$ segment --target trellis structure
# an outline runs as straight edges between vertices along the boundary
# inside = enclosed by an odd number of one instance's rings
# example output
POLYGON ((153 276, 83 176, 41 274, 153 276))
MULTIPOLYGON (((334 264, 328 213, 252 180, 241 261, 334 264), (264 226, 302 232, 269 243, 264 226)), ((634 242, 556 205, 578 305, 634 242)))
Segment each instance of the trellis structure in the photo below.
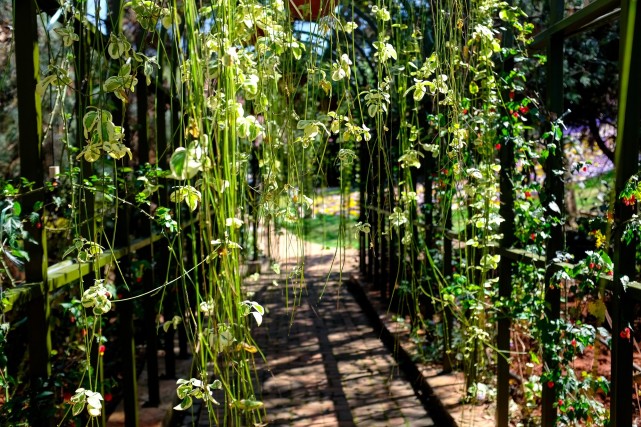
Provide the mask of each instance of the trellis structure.
MULTIPOLYGON (((638 172, 639 135, 638 131, 641 114, 641 80, 635 77, 641 75, 641 18, 636 1, 597 0, 569 17, 563 18, 564 1, 550 0, 550 26, 536 37, 535 47, 545 47, 548 56, 547 83, 548 110, 560 117, 563 113, 563 39, 618 15, 621 23, 620 84, 618 130, 616 153, 616 193, 618 197, 630 177, 638 172)), ((13 307, 28 307, 29 333, 30 376, 34 387, 50 376, 49 352, 50 346, 47 299, 50 293, 91 272, 88 265, 54 266, 48 268, 46 258, 46 235, 38 228, 32 227, 28 230, 40 244, 26 247, 31 257, 25 271, 27 284, 8 292, 8 299, 13 307)), ((14 1, 14 20, 18 85, 21 174, 30 181, 43 182, 41 125, 42 119, 36 89, 39 77, 38 46, 35 3, 30 1, 14 1)), ((632 277, 636 274, 635 257, 636 244, 627 245, 615 238, 614 259, 615 271, 609 287, 613 293, 613 321, 612 390, 611 425, 630 425, 632 421, 632 343, 615 333, 632 323, 632 303, 641 300, 641 285, 631 283, 625 292, 618 284, 623 275, 632 277)), ((546 281, 561 266, 552 261, 565 244, 561 225, 555 226, 544 257, 537 257, 513 247, 513 190, 509 174, 514 165, 513 147, 508 143, 501 150, 501 201, 501 216, 506 220, 502 225, 504 239, 498 251, 501 255, 499 290, 502 296, 510 297, 512 265, 516 260, 527 259, 547 268, 546 281)), ((394 284, 393 278, 400 267, 399 241, 394 237, 389 240, 380 236, 387 226, 378 230, 374 224, 371 243, 363 234, 361 238, 361 267, 363 274, 375 281, 385 298, 392 298, 394 284)), ((498 358, 498 390, 497 423, 501 426, 508 426, 510 318, 499 320, 497 346, 507 356, 498 358)), ((124 386, 128 426, 137 426, 137 405, 130 304, 124 304, 120 307, 124 341, 130 343, 126 356, 129 383, 124 386)), ((375 224, 384 224, 386 213, 372 207, 374 200, 391 212, 394 198, 372 179, 360 181, 362 221, 369 209, 375 224)), ((549 172, 562 168, 564 154, 558 151, 547 160, 546 194, 560 206, 560 211, 548 208, 547 215, 561 218, 564 187, 560 176, 549 172)), ((123 247, 106 254, 97 262, 100 266, 152 245, 160 237, 148 236, 131 242, 121 241, 123 247)), ((382 176, 376 178, 384 182, 392 178, 384 176, 383 156, 369 158, 365 143, 360 145, 361 171, 369 170, 373 164, 382 176)), ((554 388, 544 388, 543 403, 543 425, 553 425, 556 416, 554 388)), ((621 230, 634 212, 634 208, 624 205, 617 196, 613 230, 621 230)), ((560 290, 547 288, 548 319, 558 318, 560 307, 560 290)), ((444 243, 444 275, 451 275, 452 241, 447 238, 444 243)), ((147 98, 143 95, 138 97, 139 124, 146 122, 147 98)), ((31 193, 23 199, 24 210, 30 210, 42 197, 41 193, 31 193)), ((38 408, 34 406, 32 426, 49 425, 51 420, 39 418, 38 408)), ((149 378, 157 378, 157 369, 151 357, 149 378)), ((157 394, 157 383, 150 381, 151 401, 157 394)), ((157 129, 164 129, 164 114, 158 114, 157 129)), ((158 108, 162 111, 166 94, 159 92, 158 108)), ((142 145, 138 154, 143 163, 148 152, 142 145)), ((431 180, 428 176, 424 181, 426 192, 431 192, 431 180)), ((162 132, 158 132, 158 145, 167 144, 162 132)), ((432 233, 429 212, 426 217, 428 235, 432 233)), ((146 320, 153 325, 155 313, 149 312, 146 320)), ((139 89, 143 93, 147 86, 140 84, 139 89)), ((147 342, 155 342, 153 332, 147 342)), ((147 141, 143 134, 138 140, 147 141)), ((445 356, 445 366, 450 362, 445 356)))

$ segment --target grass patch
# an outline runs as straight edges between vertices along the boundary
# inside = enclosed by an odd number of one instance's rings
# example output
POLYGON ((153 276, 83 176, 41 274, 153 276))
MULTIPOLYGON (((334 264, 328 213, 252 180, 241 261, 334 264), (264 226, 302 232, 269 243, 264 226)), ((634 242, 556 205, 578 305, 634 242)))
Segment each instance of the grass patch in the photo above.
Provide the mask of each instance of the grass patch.
POLYGON ((581 182, 575 183, 570 186, 570 190, 574 192, 576 203, 577 211, 588 211, 593 210, 605 204, 609 204, 611 191, 614 187, 615 171, 611 170, 597 176, 588 178, 581 182))
POLYGON ((300 224, 294 223, 284 223, 283 226, 289 231, 300 237, 305 241, 322 245, 323 247, 330 248, 344 247, 351 248, 359 248, 359 243, 357 233, 354 227, 355 221, 350 218, 341 217, 340 215, 317 214, 313 217, 303 219, 300 224))

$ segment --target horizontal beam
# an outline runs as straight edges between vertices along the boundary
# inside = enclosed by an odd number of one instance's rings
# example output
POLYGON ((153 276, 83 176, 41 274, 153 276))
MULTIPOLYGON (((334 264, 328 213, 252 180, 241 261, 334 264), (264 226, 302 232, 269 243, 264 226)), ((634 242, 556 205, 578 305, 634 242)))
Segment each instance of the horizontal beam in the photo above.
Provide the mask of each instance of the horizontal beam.
MULTIPOLYGON (((545 256, 539 255, 528 251, 524 249, 510 248, 501 248, 495 244, 489 244, 488 246, 492 252, 496 252, 503 257, 508 258, 516 262, 529 262, 536 266, 541 268, 545 267, 545 256)), ((630 281, 627 286, 627 294, 635 301, 641 301, 641 282, 630 281)), ((605 290, 613 290, 614 284, 612 276, 601 274, 599 279, 606 282, 605 290)), ((561 269, 574 268, 575 264, 563 262, 558 262, 553 264, 555 268, 561 269)), ((450 240, 457 240, 459 234, 451 230, 445 230, 444 233, 446 238, 450 240)), ((457 249, 464 249, 467 245, 462 241, 458 241, 457 249)))
MULTIPOLYGON (((132 241, 128 247, 103 252, 94 263, 80 263, 70 260, 66 260, 48 267, 48 291, 53 291, 69 284, 77 280, 93 271, 95 267, 100 268, 115 261, 152 244, 163 238, 163 234, 155 234, 150 237, 139 238, 132 241)), ((13 309, 24 305, 28 303, 33 299, 41 295, 44 290, 42 283, 25 283, 5 291, 3 301, 4 312, 7 313, 13 309)), ((198 219, 194 219, 187 222, 183 227, 183 229, 196 223, 198 219)))
POLYGON ((559 35, 568 36, 580 31, 586 27, 590 27, 597 22, 601 21, 604 17, 611 18, 618 15, 618 11, 620 8, 621 0, 596 0, 569 16, 555 23, 535 36, 533 42, 530 46, 531 49, 540 49, 544 47, 547 40, 554 36, 559 35))

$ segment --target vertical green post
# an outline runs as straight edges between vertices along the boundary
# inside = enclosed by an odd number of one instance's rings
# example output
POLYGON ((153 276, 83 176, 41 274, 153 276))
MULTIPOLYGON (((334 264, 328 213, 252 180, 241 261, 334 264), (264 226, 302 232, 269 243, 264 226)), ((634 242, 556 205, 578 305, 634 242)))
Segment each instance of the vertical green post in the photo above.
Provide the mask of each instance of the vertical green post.
MULTIPOLYGON (((509 423, 509 403, 511 398, 509 390, 510 338, 511 319, 506 311, 507 303, 511 298, 512 290, 512 277, 513 263, 511 259, 503 254, 500 261, 499 270, 499 287, 498 291, 501 304, 499 311, 497 325, 497 409, 496 418, 498 427, 507 427, 509 423)), ((501 204, 499 209, 502 220, 500 232, 503 237, 501 241, 501 248, 510 249, 514 243, 514 233, 515 229, 514 218, 514 191, 511 176, 515 166, 514 161, 514 144, 511 138, 503 139, 500 155, 501 170, 500 175, 500 196, 501 204)))
POLYGON ((632 425, 632 401, 633 385, 632 381, 633 345, 632 340, 621 336, 620 332, 629 326, 632 330, 633 315, 632 310, 632 303, 621 285, 620 278, 626 275, 632 279, 636 274, 636 263, 635 259, 637 242, 626 243, 621 240, 621 233, 628 221, 637 210, 637 206, 625 206, 620 197, 621 192, 632 175, 638 173, 639 133, 639 124, 641 116, 641 35, 638 0, 630 0, 621 2, 621 33, 619 106, 615 163, 616 167, 615 188, 616 195, 613 232, 614 260, 614 293, 612 303, 612 346, 611 371, 612 375, 611 426, 632 425))
MULTIPOLYGON (((557 252, 564 250, 565 244, 565 239, 561 222, 564 214, 564 188, 563 175, 555 172, 563 170, 563 142, 555 141, 556 149, 551 150, 545 164, 545 171, 546 175, 542 202, 546 210, 546 216, 552 220, 551 235, 546 246, 546 263, 547 267, 545 276, 546 290, 545 294, 546 310, 545 314, 550 326, 560 315, 560 288, 551 282, 553 274, 553 259, 557 257, 557 252)), ((562 116, 564 107, 563 68, 564 38, 562 34, 553 34, 547 42, 546 99, 551 121, 562 116)), ((551 388, 544 384, 542 394, 542 426, 556 426, 557 411, 554 405, 556 401, 556 392, 555 387, 551 388)), ((550 0, 550 26, 559 21, 563 18, 564 8, 564 0, 550 0)), ((557 368, 553 363, 553 355, 544 349, 544 361, 548 369, 553 370, 557 368)))
MULTIPOLYGON (((19 146, 21 176, 34 184, 35 188, 39 188, 44 180, 41 148, 42 136, 42 124, 41 101, 36 89, 39 79, 39 50, 37 28, 37 15, 34 1, 30 0, 13 1, 16 71, 17 79, 19 146)), ((36 397, 42 391, 51 373, 51 369, 49 357, 51 348, 49 321, 49 311, 47 277, 46 240, 43 232, 28 220, 24 227, 34 241, 25 240, 25 250, 30 254, 30 259, 25 266, 25 275, 27 283, 39 283, 40 287, 34 289, 28 310, 29 338, 29 369, 31 386, 30 421, 31 426, 48 426, 52 424, 52 420, 43 409, 51 404, 36 397)), ((36 203, 43 200, 43 192, 29 192, 22 199, 22 210, 26 213, 32 212, 36 203)))
POLYGON ((147 128, 148 126, 147 113, 148 107, 147 92, 147 85, 144 77, 141 77, 136 86, 137 109, 138 145, 138 153, 139 165, 143 165, 149 161, 149 145, 147 128))
MULTIPOLYGON (((512 290, 512 277, 513 263, 510 258, 502 254, 499 267, 499 287, 498 292, 501 305, 498 316, 497 327, 497 396, 496 423, 497 427, 507 427, 509 423, 509 403, 511 398, 509 389, 510 343, 510 335, 511 319, 506 311, 507 303, 511 298, 512 290)), ((514 203, 514 188, 512 180, 512 172, 515 168, 514 153, 514 143, 512 138, 508 137, 501 140, 500 161, 500 205, 499 212, 502 219, 500 233, 503 237, 500 244, 502 249, 510 249, 515 242, 514 203)), ((514 43, 514 35, 512 29, 504 31, 503 40, 503 46, 510 49, 514 43)), ((504 63, 504 72, 508 73, 513 69, 514 63, 512 57, 504 63)))

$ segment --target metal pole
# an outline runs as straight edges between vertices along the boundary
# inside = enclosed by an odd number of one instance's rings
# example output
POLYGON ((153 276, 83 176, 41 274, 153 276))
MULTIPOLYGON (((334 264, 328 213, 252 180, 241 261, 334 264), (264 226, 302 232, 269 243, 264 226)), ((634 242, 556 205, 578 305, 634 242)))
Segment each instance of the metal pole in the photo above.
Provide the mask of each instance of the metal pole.
MULTIPOLYGON (((555 172, 563 169, 564 165, 563 142, 555 141, 556 149, 551 151, 545 163, 546 180, 544 185, 543 204, 546 209, 546 217, 553 219, 550 232, 551 236, 546 246, 546 263, 547 267, 545 276, 546 290, 545 296, 546 308, 546 314, 549 324, 560 317, 560 288, 551 282, 553 274, 552 261, 565 246, 565 240, 563 226, 561 222, 564 214, 564 184, 562 175, 555 172)), ((550 37, 547 46, 547 106, 550 116, 550 120, 555 120, 562 115, 564 106, 563 77, 563 63, 564 39, 562 35, 557 34, 550 37)), ((556 385, 548 387, 555 382, 544 381, 542 395, 542 426, 556 426, 557 410, 554 405, 556 401, 556 385)), ((564 0, 550 0, 550 25, 562 20, 564 11, 564 0)), ((544 349, 544 361, 548 370, 553 371, 558 367, 553 365, 553 355, 544 349)))
POLYGON ((615 163, 616 167, 615 188, 617 198, 615 202, 613 233, 614 259, 614 293, 612 302, 613 314, 613 330, 611 367, 612 381, 611 425, 616 426, 632 425, 632 366, 633 344, 631 339, 620 333, 628 327, 632 330, 632 303, 621 285, 620 278, 625 275, 631 278, 636 276, 636 264, 635 259, 637 242, 626 243, 621 240, 621 231, 625 228, 625 224, 637 210, 636 206, 626 206, 619 197, 630 177, 638 172, 639 140, 639 124, 641 116, 641 38, 638 0, 629 0, 621 2, 621 33, 619 106, 615 163))

